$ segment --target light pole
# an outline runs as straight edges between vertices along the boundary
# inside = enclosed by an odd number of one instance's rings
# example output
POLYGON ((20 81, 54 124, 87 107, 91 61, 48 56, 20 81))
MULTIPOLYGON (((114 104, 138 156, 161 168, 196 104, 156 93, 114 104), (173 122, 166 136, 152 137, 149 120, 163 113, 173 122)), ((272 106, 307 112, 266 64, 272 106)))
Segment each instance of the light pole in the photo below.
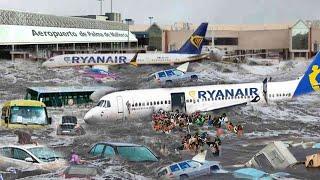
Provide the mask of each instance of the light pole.
POLYGON ((103 1, 105 0, 96 0, 100 2, 100 15, 102 15, 102 10, 103 12, 102 8, 103 10, 103 1))
POLYGON ((126 22, 128 26, 128 49, 130 49, 130 32, 129 29, 130 31, 129 26, 131 21, 132 23, 132 19, 125 19, 126 22))
POLYGON ((152 24, 152 19, 155 17, 151 16, 149 18, 148 16, 150 23, 150 27, 152 24))

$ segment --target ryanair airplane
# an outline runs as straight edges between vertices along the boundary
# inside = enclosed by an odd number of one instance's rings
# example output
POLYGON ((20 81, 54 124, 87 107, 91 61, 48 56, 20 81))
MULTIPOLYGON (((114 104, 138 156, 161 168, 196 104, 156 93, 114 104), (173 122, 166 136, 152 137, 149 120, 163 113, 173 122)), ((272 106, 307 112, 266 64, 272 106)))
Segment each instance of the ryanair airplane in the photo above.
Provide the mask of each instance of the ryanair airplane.
POLYGON ((97 106, 88 111, 84 118, 85 122, 89 124, 97 124, 102 123, 108 120, 126 119, 144 117, 150 116, 153 112, 161 109, 165 111, 176 111, 188 113, 193 113, 197 111, 211 111, 229 107, 254 103, 267 103, 270 101, 282 101, 287 100, 309 93, 316 91, 320 91, 320 53, 317 53, 313 61, 308 68, 304 76, 295 80, 280 82, 268 82, 266 79, 260 83, 229 84, 221 85, 197 86, 191 87, 169 88, 130 90, 115 92, 108 94, 101 98, 97 106))
POLYGON ((168 64, 181 63, 198 60, 207 56, 205 55, 201 55, 201 51, 204 43, 204 39, 206 34, 208 23, 202 23, 186 42, 178 51, 174 51, 167 53, 155 53, 117 54, 69 54, 56 56, 46 61, 41 65, 44 67, 48 67, 52 68, 54 67, 75 66, 79 66, 112 65, 118 65, 122 64, 131 63, 135 65, 146 64, 168 64))

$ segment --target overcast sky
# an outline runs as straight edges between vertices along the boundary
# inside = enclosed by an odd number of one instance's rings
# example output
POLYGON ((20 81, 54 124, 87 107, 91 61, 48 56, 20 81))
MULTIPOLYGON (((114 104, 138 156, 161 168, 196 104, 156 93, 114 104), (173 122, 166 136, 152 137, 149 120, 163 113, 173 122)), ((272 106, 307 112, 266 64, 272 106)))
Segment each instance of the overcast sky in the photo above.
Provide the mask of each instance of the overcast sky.
MULTIPOLYGON (((294 22, 298 19, 307 19, 309 20, 320 19, 320 0, 113 0, 113 11, 122 13, 122 18, 130 18, 135 20, 136 24, 149 23, 148 17, 153 15, 155 23, 164 24, 172 24, 175 22, 185 22, 198 23, 206 21, 219 24, 250 24, 273 23, 287 23, 294 22)), ((0 0, 0 9, 11 9, 23 11, 58 15, 69 16, 78 15, 99 14, 100 10, 100 3, 96 0, 0 0)), ((104 0, 103 7, 104 11, 110 11, 110 0, 104 0)))

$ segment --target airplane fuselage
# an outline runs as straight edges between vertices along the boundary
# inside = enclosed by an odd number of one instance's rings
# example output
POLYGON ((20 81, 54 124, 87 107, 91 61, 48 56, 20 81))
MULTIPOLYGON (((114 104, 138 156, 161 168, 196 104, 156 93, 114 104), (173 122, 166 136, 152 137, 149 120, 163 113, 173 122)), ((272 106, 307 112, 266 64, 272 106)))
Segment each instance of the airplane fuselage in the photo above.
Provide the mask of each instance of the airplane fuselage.
MULTIPOLYGON (((53 57, 43 63, 43 67, 57 67, 80 66, 87 66, 104 65, 108 66, 113 65, 118 65, 130 63, 130 61, 134 58, 135 54, 129 54, 73 54, 61 55, 53 57)), ((182 63, 190 61, 198 60, 200 58, 196 58, 197 55, 193 54, 189 54, 167 53, 141 53, 137 55, 136 62, 138 65, 147 64, 167 64, 182 63)))
POLYGON ((191 87, 171 88, 145 89, 139 90, 131 90, 116 92, 106 95, 101 99, 99 104, 88 112, 85 117, 85 121, 88 123, 102 123, 107 120, 130 119, 149 117, 152 113, 161 109, 167 111, 174 111, 185 112, 189 114, 198 111, 209 111, 243 104, 260 103, 265 103, 271 101, 275 101, 291 99, 300 80, 292 80, 294 81, 276 82, 267 82, 266 93, 264 93, 264 83, 258 83, 230 84, 220 85, 198 86, 191 87), (111 105, 108 108, 107 104, 111 105))

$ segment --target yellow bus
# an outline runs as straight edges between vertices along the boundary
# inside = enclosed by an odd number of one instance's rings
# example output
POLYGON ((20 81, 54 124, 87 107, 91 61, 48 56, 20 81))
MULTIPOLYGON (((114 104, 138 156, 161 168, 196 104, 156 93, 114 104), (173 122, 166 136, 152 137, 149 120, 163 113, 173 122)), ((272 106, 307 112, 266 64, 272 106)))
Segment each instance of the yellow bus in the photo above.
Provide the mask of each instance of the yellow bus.
POLYGON ((47 113, 46 106, 45 104, 39 101, 27 100, 13 100, 7 102, 3 105, 1 117, 0 126, 10 128, 41 128, 46 127, 52 123, 52 118, 49 118, 47 113))

